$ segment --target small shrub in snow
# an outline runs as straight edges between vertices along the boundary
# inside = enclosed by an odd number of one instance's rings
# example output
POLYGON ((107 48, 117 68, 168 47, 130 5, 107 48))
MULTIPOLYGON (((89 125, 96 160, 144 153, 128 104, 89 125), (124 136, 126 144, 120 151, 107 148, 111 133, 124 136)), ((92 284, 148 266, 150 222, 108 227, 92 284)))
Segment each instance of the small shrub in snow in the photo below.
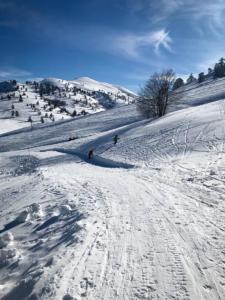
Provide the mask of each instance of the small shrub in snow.
POLYGON ((42 216, 42 214, 43 214, 41 205, 37 203, 33 203, 28 209, 28 210, 30 213, 32 218, 37 218, 42 216))
POLYGON ((39 213, 41 209, 41 205, 37 203, 34 203, 29 206, 29 211, 32 213, 39 213))
POLYGON ((34 219, 38 218, 42 216, 42 212, 41 205, 36 203, 33 203, 25 210, 20 213, 16 220, 20 223, 24 223, 30 219, 34 219))
POLYGON ((18 256, 18 251, 17 253, 16 249, 10 249, 4 248, 6 249, 0 249, 0 267, 2 267, 8 265, 11 261, 12 260, 18 256))

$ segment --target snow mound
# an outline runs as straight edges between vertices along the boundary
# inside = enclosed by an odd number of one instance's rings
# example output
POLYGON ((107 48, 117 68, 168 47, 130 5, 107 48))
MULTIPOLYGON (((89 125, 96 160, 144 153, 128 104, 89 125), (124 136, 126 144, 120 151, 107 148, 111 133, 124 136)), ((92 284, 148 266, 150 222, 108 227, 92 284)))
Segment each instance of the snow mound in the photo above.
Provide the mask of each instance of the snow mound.
POLYGON ((15 249, 11 249, 5 248, 4 249, 0 249, 0 267, 2 267, 8 265, 12 262, 14 262, 17 257, 19 256, 19 252, 15 249))
POLYGON ((24 223, 28 221, 29 220, 35 219, 41 217, 43 214, 42 209, 40 204, 34 203, 27 208, 19 214, 19 215, 16 219, 17 222, 20 223, 24 223))
POLYGON ((8 246, 14 239, 14 237, 12 233, 10 232, 8 232, 4 234, 0 237, 0 248, 4 248, 8 246))
POLYGON ((40 204, 36 203, 31 204, 28 208, 28 210, 31 216, 31 218, 37 218, 42 216, 43 214, 42 208, 40 204))
POLYGON ((70 214, 72 210, 70 206, 71 205, 61 205, 59 209, 60 210, 60 214, 62 215, 66 215, 70 214))

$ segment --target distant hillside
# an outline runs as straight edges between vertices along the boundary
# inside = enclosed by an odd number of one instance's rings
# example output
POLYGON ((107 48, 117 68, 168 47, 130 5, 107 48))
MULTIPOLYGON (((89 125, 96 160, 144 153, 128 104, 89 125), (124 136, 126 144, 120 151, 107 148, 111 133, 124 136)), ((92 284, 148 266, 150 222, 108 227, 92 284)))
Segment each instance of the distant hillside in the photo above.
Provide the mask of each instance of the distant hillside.
POLYGON ((3 126, 0 129, 0 133, 7 132, 21 127, 34 126, 39 123, 47 123, 67 119, 81 117, 89 114, 93 114, 101 111, 134 103, 137 96, 132 92, 124 88, 103 82, 99 82, 87 77, 81 77, 71 81, 54 78, 47 78, 37 82, 26 82, 26 84, 17 83, 14 81, 9 81, 0 83, 1 90, 0 94, 1 114, 0 118, 3 126))
POLYGON ((200 105, 218 100, 225 98, 225 78, 220 78, 216 79, 210 78, 201 83, 195 82, 183 86, 177 89, 172 93, 170 97, 171 103, 168 111, 173 111, 178 109, 187 108, 185 107, 200 105))
MULTIPOLYGON (((113 85, 108 83, 102 82, 97 81, 88 77, 80 77, 70 81, 54 78, 47 78, 41 81, 40 84, 53 86, 62 92, 70 92, 78 94, 86 95, 98 100, 101 97, 105 97, 107 102, 111 99, 111 105, 114 106, 118 101, 123 103, 132 102, 135 100, 136 94, 135 94, 127 89, 122 87, 113 85)), ((102 100, 101 103, 102 105, 102 100)))
POLYGON ((14 80, 9 80, 11 81, 6 81, 0 82, 0 93, 5 93, 15 91, 16 89, 17 82, 14 80))

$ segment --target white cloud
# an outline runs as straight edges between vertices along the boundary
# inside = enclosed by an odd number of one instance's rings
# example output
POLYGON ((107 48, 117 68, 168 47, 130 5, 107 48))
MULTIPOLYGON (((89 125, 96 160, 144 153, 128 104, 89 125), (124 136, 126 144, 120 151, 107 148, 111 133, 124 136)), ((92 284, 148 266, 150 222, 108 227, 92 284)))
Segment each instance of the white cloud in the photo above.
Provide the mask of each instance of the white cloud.
POLYGON ((153 48, 156 53, 158 54, 160 50, 160 48, 163 48, 170 51, 171 50, 171 46, 172 40, 168 33, 165 29, 160 29, 162 30, 153 31, 146 34, 139 35, 137 34, 126 34, 118 36, 115 37, 113 43, 113 48, 122 54, 136 59, 141 57, 143 48, 153 48))
POLYGON ((175 18, 187 18, 191 22, 192 22, 196 25, 196 29, 198 30, 197 25, 201 27, 207 27, 215 33, 216 32, 223 27, 224 20, 225 14, 225 0, 188 0, 159 0, 155 1, 149 0, 140 0, 139 7, 139 11, 148 11, 151 17, 156 23, 158 22, 167 21, 167 23, 171 21, 175 18), (141 7, 140 2, 142 5, 141 7))
POLYGON ((33 75, 32 74, 31 72, 25 70, 13 68, 8 68, 6 69, 0 69, 0 79, 11 79, 18 78, 22 77, 21 78, 29 76, 33 75))

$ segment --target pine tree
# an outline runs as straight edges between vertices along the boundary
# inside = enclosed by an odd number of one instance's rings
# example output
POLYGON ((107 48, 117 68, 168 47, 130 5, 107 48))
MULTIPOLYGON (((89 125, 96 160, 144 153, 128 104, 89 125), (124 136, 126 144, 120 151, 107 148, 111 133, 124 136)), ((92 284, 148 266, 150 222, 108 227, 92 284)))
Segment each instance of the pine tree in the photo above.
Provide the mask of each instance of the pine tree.
POLYGON ((175 90, 180 87, 184 85, 184 82, 182 78, 177 78, 175 81, 172 89, 175 90))
POLYGON ((208 75, 211 75, 213 72, 212 68, 208 68, 208 75))
POLYGON ((33 120, 32 120, 31 116, 29 116, 28 121, 29 122, 32 124, 33 120))
POLYGON ((205 79, 205 77, 204 72, 200 72, 202 73, 199 73, 198 78, 198 83, 200 83, 204 81, 205 79))
POLYGON ((23 102, 23 99, 21 93, 19 96, 19 102, 23 102))
POLYGON ((192 72, 187 80, 187 84, 189 84, 195 81, 196 81, 196 79, 193 75, 192 72))
POLYGON ((72 114, 72 117, 75 117, 77 114, 76 110, 74 110, 72 114))
POLYGON ((220 78, 225 76, 225 65, 224 58, 221 58, 218 63, 215 64, 214 69, 214 78, 220 78))

